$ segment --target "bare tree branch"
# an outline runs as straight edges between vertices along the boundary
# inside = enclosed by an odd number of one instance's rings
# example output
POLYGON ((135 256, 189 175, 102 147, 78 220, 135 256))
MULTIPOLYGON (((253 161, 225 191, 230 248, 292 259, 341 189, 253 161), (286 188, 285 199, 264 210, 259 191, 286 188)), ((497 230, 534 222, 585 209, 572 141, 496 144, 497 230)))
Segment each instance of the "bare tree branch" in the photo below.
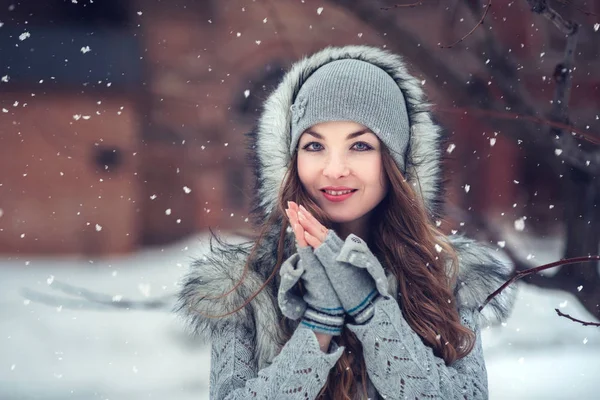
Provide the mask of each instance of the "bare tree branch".
POLYGON ((507 281, 499 288, 486 298, 485 302, 477 309, 480 311, 496 296, 500 293, 507 287, 511 284, 520 279, 529 275, 537 273, 541 271, 549 269, 554 267, 572 264, 578 264, 587 262, 596 261, 600 260, 600 255, 593 255, 595 256, 579 257, 556 261, 552 263, 546 264, 541 266, 518 272, 512 278, 507 281))
POLYGON ((421 1, 417 1, 417 2, 409 4, 398 4, 388 7, 382 7, 379 9, 384 10, 389 10, 398 8, 402 8, 407 7, 411 8, 422 5, 424 3, 421 1))
POLYGON ((566 35, 572 35, 577 28, 577 24, 570 21, 565 20, 560 14, 553 9, 547 4, 547 0, 527 0, 527 2, 530 6, 532 12, 539 14, 543 16, 551 22, 562 32, 566 35))
POLYGON ((457 41, 449 45, 439 45, 440 48, 451 48, 463 41, 475 31, 479 26, 483 25, 485 18, 489 11, 492 5, 492 1, 488 0, 488 3, 483 14, 481 18, 477 24, 473 29, 460 39, 457 41))
POLYGON ((567 314, 562 313, 559 309, 555 308, 555 310, 559 316, 567 318, 575 322, 579 322, 580 323, 584 326, 595 326, 600 327, 600 323, 591 322, 587 322, 577 319, 574 318, 567 314))

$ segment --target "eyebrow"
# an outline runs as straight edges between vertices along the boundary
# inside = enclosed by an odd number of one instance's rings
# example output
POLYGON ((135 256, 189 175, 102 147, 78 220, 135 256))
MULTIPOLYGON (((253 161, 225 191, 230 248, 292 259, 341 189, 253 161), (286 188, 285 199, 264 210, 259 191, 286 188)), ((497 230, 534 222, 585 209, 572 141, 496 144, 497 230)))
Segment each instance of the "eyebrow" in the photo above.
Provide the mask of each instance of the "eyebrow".
MULTIPOLYGON (((349 134, 346 139, 349 140, 357 137, 362 135, 366 133, 370 133, 372 131, 371 130, 367 128, 353 133, 349 134)), ((318 139, 323 139, 323 136, 318 133, 311 130, 307 130, 305 133, 309 134, 317 138, 318 139)))

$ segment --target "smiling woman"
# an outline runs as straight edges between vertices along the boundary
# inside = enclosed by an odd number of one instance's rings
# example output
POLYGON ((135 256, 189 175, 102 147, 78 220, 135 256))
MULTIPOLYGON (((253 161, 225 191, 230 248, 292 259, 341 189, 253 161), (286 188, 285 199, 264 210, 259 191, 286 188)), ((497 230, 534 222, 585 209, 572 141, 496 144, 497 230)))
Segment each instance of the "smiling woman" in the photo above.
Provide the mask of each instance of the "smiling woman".
POLYGON ((476 307, 509 276, 511 267, 501 262, 494 250, 458 235, 447 236, 437 229, 438 207, 442 201, 440 131, 432 121, 419 82, 408 73, 402 58, 372 47, 352 46, 326 49, 293 65, 267 103, 249 148, 255 164, 257 182, 255 215, 259 234, 255 241, 241 245, 221 244, 193 265, 180 294, 180 309, 197 332, 203 332, 212 343, 210 393, 212 399, 398 399, 403 398, 487 399, 487 377, 479 328, 488 319, 506 319, 515 292, 506 290, 492 300, 482 315, 476 307))

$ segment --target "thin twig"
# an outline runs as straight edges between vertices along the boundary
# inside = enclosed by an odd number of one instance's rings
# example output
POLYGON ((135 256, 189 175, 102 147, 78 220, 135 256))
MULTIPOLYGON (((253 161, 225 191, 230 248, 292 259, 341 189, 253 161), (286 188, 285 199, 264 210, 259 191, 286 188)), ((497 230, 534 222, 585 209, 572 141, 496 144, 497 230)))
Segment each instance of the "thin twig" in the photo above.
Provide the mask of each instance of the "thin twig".
POLYGON ((389 10, 399 8, 407 7, 412 8, 422 5, 424 3, 421 1, 417 1, 417 2, 409 4, 397 4, 393 6, 389 7, 382 7, 379 9, 384 10, 389 10))
POLYGON ((491 110, 456 108, 435 107, 435 110, 440 112, 460 114, 468 114, 493 117, 502 119, 523 120, 545 125, 556 128, 576 133, 580 139, 582 139, 594 144, 600 145, 600 135, 582 131, 582 130, 567 124, 553 121, 531 115, 522 115, 510 112, 503 112, 491 110))
POLYGON ((492 5, 492 1, 488 0, 488 3, 484 12, 480 20, 474 28, 468 33, 460 39, 457 41, 449 45, 439 45, 440 48, 451 48, 459 43, 463 41, 469 36, 481 25, 483 25, 485 18, 489 11, 492 5))
POLYGON ((479 312, 496 296, 500 293, 507 287, 511 284, 520 279, 529 275, 551 268, 564 265, 581 263, 595 261, 600 261, 600 255, 593 255, 595 256, 579 257, 561 260, 551 263, 547 264, 527 270, 521 271, 517 273, 510 279, 506 282, 499 288, 486 298, 483 304, 479 308, 479 312))
POLYGON ((571 320, 575 322, 579 322, 580 323, 584 326, 595 326, 600 327, 600 323, 590 322, 583 321, 572 317, 570 315, 562 313, 559 309, 555 308, 555 310, 559 316, 564 317, 571 320))

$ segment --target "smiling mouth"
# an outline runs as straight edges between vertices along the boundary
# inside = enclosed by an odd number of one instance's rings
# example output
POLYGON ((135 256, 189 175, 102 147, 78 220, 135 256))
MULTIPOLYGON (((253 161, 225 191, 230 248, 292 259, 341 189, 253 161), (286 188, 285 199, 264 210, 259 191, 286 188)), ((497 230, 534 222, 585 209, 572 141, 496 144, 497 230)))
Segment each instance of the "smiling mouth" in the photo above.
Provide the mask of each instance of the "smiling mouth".
POLYGON ((325 193, 331 196, 340 196, 355 192, 358 189, 340 190, 328 190, 322 189, 321 192, 325 193))

